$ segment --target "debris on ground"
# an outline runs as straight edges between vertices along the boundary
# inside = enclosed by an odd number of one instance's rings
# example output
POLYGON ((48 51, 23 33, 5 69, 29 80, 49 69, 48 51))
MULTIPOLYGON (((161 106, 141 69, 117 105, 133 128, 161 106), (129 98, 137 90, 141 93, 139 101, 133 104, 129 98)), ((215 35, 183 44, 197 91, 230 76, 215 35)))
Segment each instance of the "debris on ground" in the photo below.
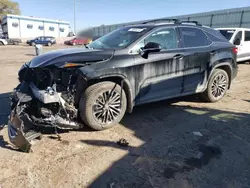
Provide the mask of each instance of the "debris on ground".
POLYGON ((198 136, 202 137, 203 135, 199 132, 194 132, 192 133, 196 136, 198 136))
POLYGON ((123 138, 122 138, 116 143, 119 145, 123 147, 128 147, 129 144, 127 140, 123 138))

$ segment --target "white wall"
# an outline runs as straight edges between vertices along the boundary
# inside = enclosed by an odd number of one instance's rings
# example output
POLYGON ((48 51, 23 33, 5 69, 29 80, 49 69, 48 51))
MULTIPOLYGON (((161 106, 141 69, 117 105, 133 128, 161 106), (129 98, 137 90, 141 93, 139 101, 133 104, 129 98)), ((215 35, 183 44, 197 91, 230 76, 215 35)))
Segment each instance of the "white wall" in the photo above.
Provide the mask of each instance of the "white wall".
POLYGON ((7 22, 8 34, 9 38, 20 38, 20 26, 19 19, 15 18, 7 18, 7 22), (13 24, 16 24, 16 27, 13 26, 13 24))
POLYGON ((57 38, 60 37, 65 37, 68 35, 69 31, 69 25, 65 24, 60 24, 60 22, 56 23, 50 22, 46 20, 28 20, 30 19, 11 17, 13 18, 7 17, 7 22, 8 24, 3 27, 4 31, 4 32, 8 32, 9 39, 10 38, 32 38, 40 36, 52 36, 57 38), (18 27, 13 27, 12 23, 18 23, 18 27), (43 26, 44 28, 43 30, 39 29, 39 26, 43 26), (28 28, 27 25, 29 25, 29 24, 33 26, 32 28, 28 28), (54 31, 52 31, 48 28, 53 27, 54 27, 54 31), (60 31, 60 28, 64 28, 64 32, 60 31))
POLYGON ((62 31, 59 31, 59 36, 57 37, 67 37, 69 33, 69 25, 61 24, 59 24, 59 29, 62 28, 64 29, 63 33, 62 31))
POLYGON ((45 23, 47 22, 44 23, 45 27, 45 36, 49 36, 58 37, 58 31, 59 33, 58 28, 58 24, 54 23, 45 23), (54 27, 54 31, 49 30, 50 27, 54 27))

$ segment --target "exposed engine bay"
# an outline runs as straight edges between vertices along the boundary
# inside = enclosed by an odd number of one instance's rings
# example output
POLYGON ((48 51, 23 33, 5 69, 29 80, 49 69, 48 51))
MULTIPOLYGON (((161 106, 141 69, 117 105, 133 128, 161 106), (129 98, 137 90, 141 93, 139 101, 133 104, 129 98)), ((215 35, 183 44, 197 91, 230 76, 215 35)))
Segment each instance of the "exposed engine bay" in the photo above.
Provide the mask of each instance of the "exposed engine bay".
POLYGON ((40 131, 42 127, 55 127, 55 133, 57 128, 64 129, 77 129, 83 126, 78 115, 76 95, 76 83, 78 79, 77 70, 80 67, 60 68, 55 66, 47 67, 30 68, 26 65, 24 65, 19 72, 19 79, 20 83, 11 96, 11 113, 9 123, 9 133, 10 141, 20 149, 24 151, 29 152, 31 146, 30 141, 40 135, 40 131))

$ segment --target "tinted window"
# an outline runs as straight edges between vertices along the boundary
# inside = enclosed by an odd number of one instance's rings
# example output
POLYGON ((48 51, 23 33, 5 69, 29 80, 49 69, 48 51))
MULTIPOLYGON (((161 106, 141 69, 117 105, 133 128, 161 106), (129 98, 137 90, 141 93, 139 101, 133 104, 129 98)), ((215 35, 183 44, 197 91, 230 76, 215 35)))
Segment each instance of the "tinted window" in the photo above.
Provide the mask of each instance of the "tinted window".
POLYGON ((224 42, 229 41, 222 35, 220 36, 207 32, 204 33, 213 41, 216 42, 224 42))
POLYGON ((174 49, 178 48, 177 38, 175 29, 171 28, 165 28, 167 29, 162 29, 154 32, 147 37, 136 45, 137 46, 134 46, 130 53, 138 53, 140 48, 144 47, 148 42, 152 42, 160 44, 161 48, 164 49, 174 49))
POLYGON ((14 22, 12 24, 13 27, 18 27, 18 23, 14 22))
POLYGON ((56 29, 53 27, 49 27, 50 32, 51 31, 54 31, 56 29))
POLYGON ((143 41, 145 45, 149 42, 154 42, 160 44, 162 49, 174 49, 178 47, 177 42, 176 33, 174 29, 172 28, 167 28, 169 29, 164 29, 157 31, 153 33, 143 41))
POLYGON ((239 31, 236 35, 234 39, 233 44, 238 45, 239 45, 242 40, 242 31, 239 31))
POLYGON ((64 28, 60 28, 60 32, 64 32, 65 29, 64 28))
POLYGON ((31 24, 27 24, 27 28, 30 29, 34 28, 33 27, 33 25, 31 24))
POLYGON ((250 31, 245 31, 245 41, 250 41, 250 31))
POLYGON ((40 30, 44 30, 44 26, 39 26, 38 29, 40 30))
POLYGON ((210 44, 211 44, 211 42, 208 38, 204 33, 202 30, 196 28, 180 27, 181 35, 184 45, 184 47, 193 47, 206 46, 210 44))
POLYGON ((235 30, 219 30, 222 35, 227 39, 230 40, 235 32, 235 30))

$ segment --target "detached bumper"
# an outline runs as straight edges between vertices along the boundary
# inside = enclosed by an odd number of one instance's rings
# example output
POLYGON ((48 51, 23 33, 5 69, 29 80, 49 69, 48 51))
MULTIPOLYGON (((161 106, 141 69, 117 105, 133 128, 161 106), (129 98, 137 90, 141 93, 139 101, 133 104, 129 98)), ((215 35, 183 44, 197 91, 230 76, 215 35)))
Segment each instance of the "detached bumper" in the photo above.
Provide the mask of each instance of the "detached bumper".
POLYGON ((17 114, 13 114, 13 111, 10 116, 10 118, 8 124, 8 134, 10 142, 16 146, 16 147, 25 152, 30 152, 31 146, 30 142, 25 136, 23 130, 23 123, 19 118, 17 114))

